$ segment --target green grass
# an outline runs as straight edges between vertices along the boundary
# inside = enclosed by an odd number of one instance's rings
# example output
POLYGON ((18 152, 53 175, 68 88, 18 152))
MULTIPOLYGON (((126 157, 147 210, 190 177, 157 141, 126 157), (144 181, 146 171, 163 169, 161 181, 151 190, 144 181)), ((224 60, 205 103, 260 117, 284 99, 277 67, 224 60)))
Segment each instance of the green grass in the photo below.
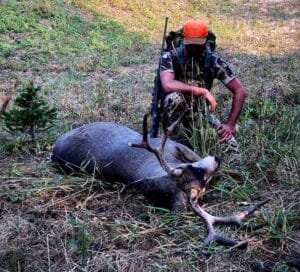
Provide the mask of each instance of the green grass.
MULTIPOLYGON (((4 34, 11 32, 16 33, 6 40, 1 42, 0 47, 3 51, 3 56, 17 55, 20 50, 25 50, 20 57, 20 61, 11 68, 19 70, 45 65, 51 61, 57 61, 61 64, 68 62, 70 68, 76 69, 76 62, 85 57, 96 54, 99 58, 94 68, 108 68, 122 62, 128 64, 137 63, 138 57, 133 54, 133 50, 137 50, 145 45, 142 35, 135 33, 124 33, 124 29, 116 22, 103 16, 94 17, 94 21, 88 22, 77 14, 72 14, 68 12, 68 7, 60 2, 52 1, 25 1, 20 4, 11 1, 6 6, 2 6, 0 11, 1 13, 0 33, 4 34), (125 57, 129 55, 133 55, 130 60, 125 57), (75 57, 72 61, 72 56, 75 57)), ((5 60, 1 59, 6 64, 5 60)))

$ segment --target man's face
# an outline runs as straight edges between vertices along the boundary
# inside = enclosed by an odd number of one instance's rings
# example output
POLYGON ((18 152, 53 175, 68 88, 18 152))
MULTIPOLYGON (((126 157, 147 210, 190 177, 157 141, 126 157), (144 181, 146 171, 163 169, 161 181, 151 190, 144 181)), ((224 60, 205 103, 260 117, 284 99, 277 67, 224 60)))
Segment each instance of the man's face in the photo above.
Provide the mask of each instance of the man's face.
POLYGON ((202 58, 205 47, 205 44, 201 45, 197 44, 187 44, 189 45, 185 45, 185 47, 186 57, 190 58, 191 57, 198 58, 202 58))

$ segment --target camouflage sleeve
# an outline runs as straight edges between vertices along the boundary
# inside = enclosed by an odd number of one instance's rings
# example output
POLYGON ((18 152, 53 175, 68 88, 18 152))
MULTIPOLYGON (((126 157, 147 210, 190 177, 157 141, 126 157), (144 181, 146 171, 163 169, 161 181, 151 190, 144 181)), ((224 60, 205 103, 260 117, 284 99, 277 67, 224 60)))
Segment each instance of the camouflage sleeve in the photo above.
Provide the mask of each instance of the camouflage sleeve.
POLYGON ((218 57, 217 59, 216 57, 214 68, 215 69, 214 72, 215 78, 219 79, 224 85, 226 85, 233 80, 236 76, 234 72, 232 67, 225 61, 222 58, 218 57))
POLYGON ((161 60, 161 64, 160 69, 161 73, 163 71, 167 71, 173 73, 174 73, 174 69, 172 60, 171 53, 169 52, 167 52, 163 54, 161 60))

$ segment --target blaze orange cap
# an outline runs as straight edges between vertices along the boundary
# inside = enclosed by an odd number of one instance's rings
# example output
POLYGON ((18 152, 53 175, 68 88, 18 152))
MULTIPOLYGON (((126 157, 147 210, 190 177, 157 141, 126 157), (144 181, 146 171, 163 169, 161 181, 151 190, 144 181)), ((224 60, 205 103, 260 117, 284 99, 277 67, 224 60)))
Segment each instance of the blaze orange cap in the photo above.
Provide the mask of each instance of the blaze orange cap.
POLYGON ((206 38, 208 34, 208 25, 204 22, 197 20, 188 20, 183 26, 183 32, 184 40, 184 44, 203 44, 206 42, 206 38))

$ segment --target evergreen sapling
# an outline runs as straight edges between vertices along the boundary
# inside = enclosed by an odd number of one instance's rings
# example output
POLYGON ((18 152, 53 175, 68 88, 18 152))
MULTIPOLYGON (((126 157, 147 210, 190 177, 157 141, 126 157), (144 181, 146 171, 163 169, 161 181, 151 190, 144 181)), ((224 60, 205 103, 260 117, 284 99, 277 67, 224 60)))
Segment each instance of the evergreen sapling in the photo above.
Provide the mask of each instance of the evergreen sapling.
POLYGON ((44 99, 38 96, 38 92, 42 89, 39 87, 34 87, 33 83, 30 83, 16 98, 12 109, 8 112, 4 113, 4 122, 7 130, 12 132, 19 131, 19 132, 29 134, 34 141, 36 132, 40 131, 44 131, 52 127, 53 123, 56 119, 57 111, 55 108, 50 108, 47 103, 44 99))

